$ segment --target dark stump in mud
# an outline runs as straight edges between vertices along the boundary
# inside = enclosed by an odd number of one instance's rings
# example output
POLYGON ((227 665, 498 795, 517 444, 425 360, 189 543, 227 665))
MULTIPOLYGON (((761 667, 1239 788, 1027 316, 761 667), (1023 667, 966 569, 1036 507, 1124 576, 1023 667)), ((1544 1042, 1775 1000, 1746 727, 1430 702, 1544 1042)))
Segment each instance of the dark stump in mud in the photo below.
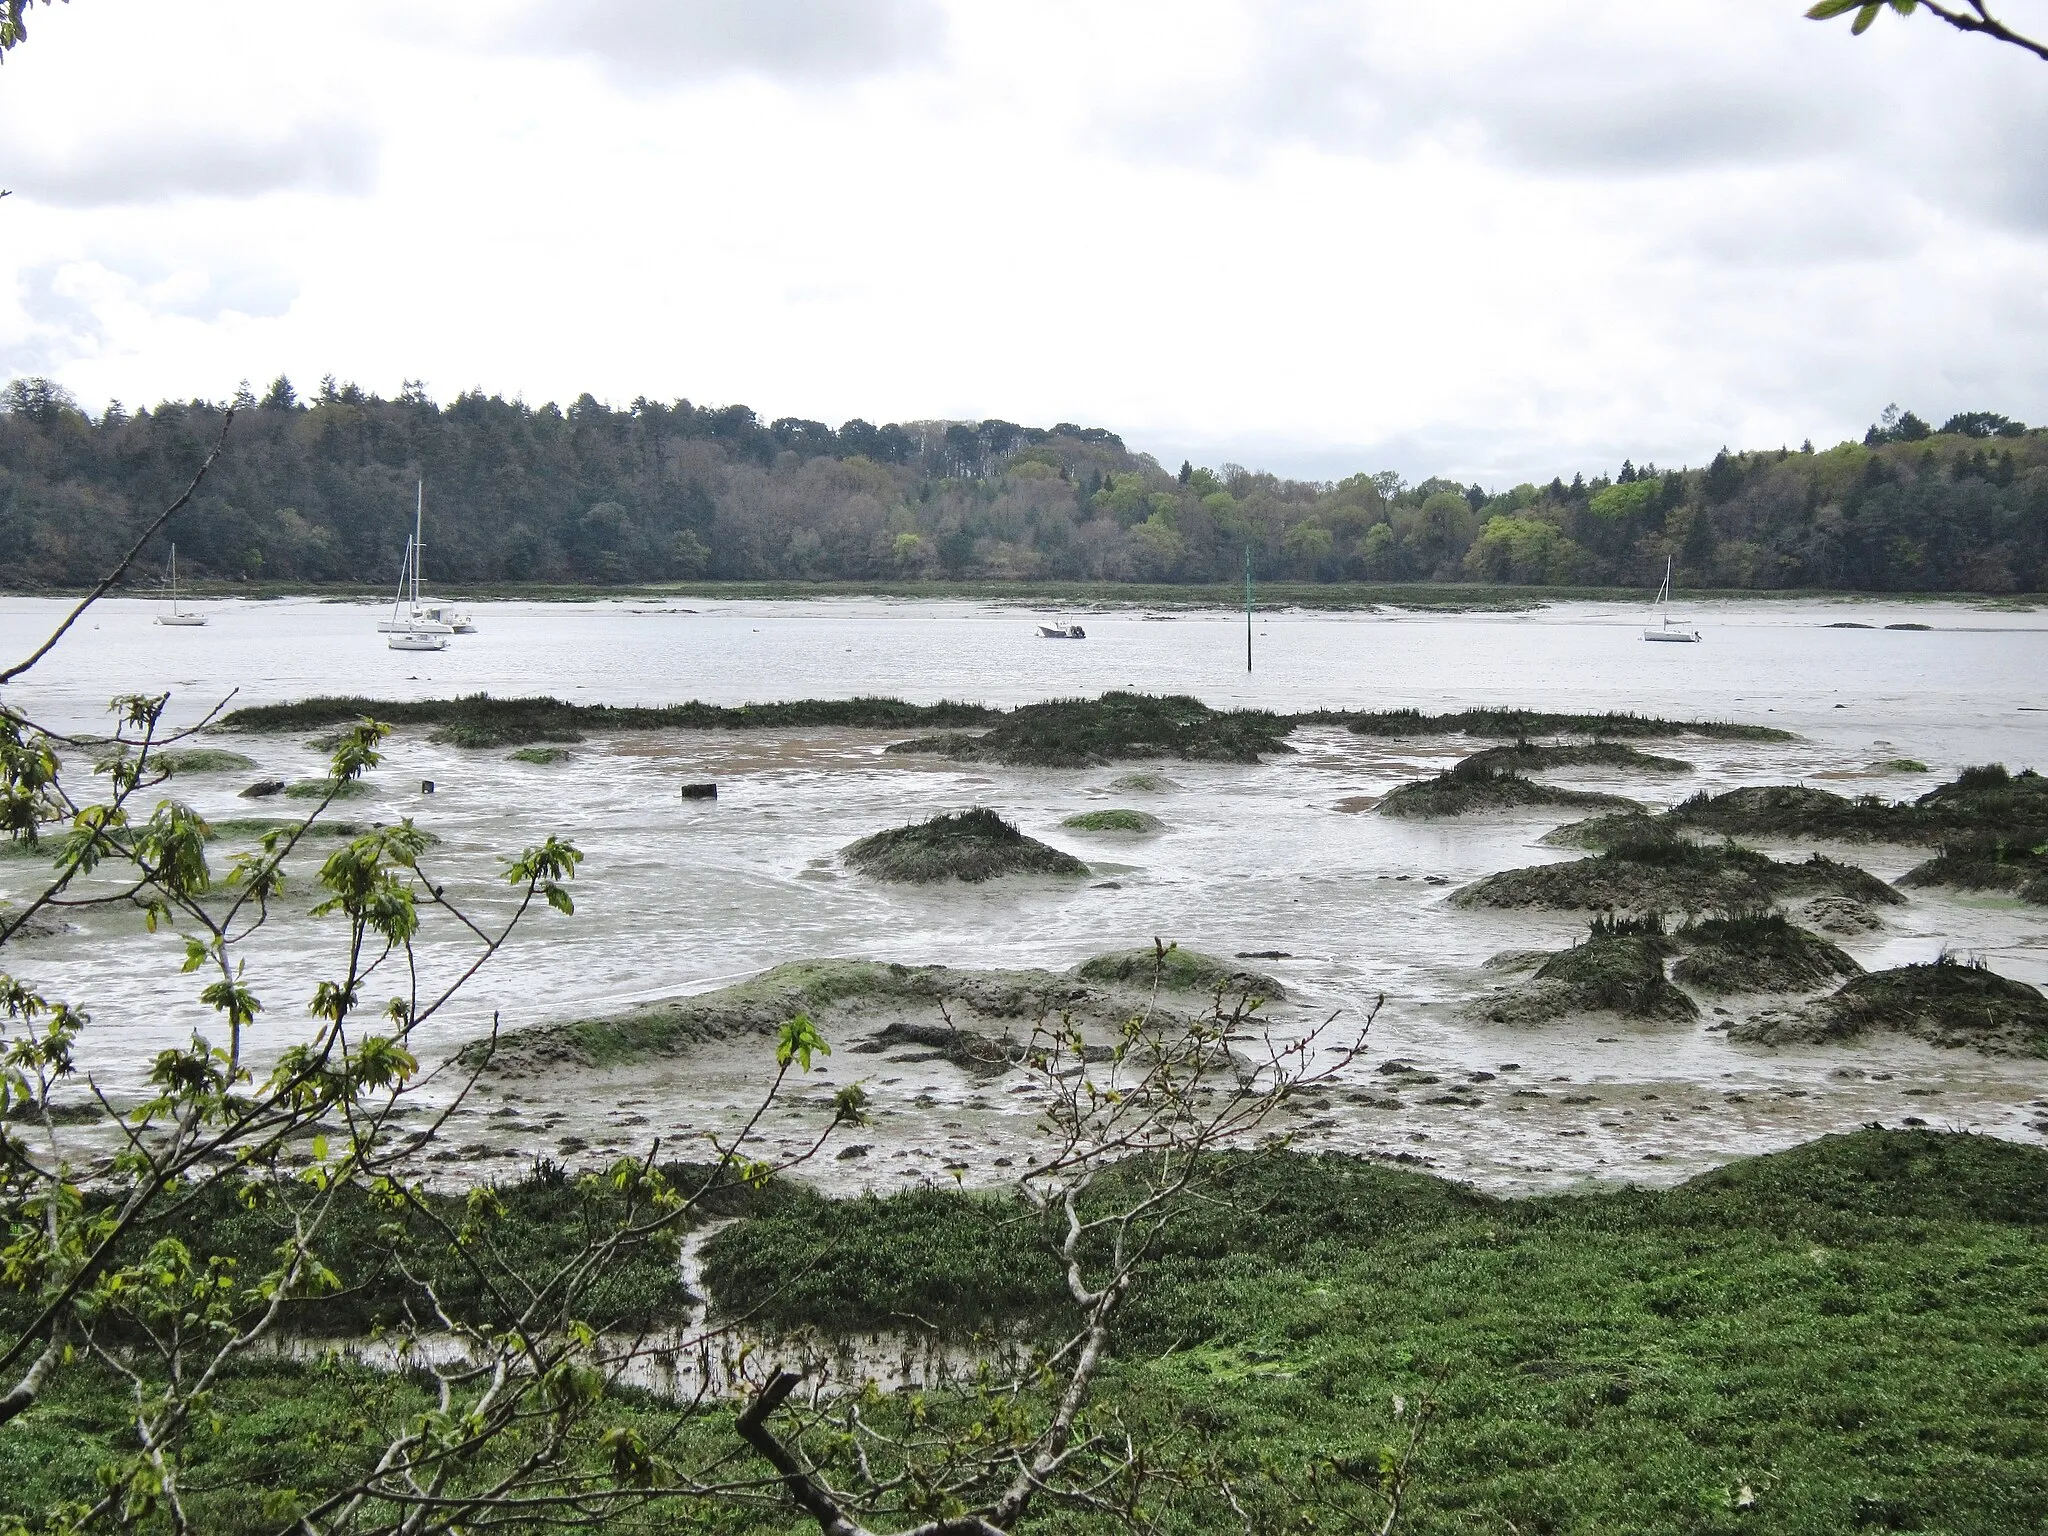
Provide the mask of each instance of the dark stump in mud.
POLYGON ((876 879, 900 883, 933 883, 956 879, 974 883, 1013 874, 1087 875, 1084 862, 1027 836, 994 811, 976 807, 968 811, 941 815, 921 823, 873 834, 850 845, 843 854, 849 866, 876 879))
POLYGON ((1771 1045, 1820 1043, 1850 1039, 1871 1031, 1886 1030, 1907 1034, 1947 1048, 1969 1047, 1994 1056, 2048 1056, 2048 1000, 2033 986, 1993 973, 1979 963, 1960 961, 1945 955, 1934 962, 1872 973, 1853 979, 1831 996, 1801 1008, 1774 1010, 1736 1024, 1729 1038, 1771 1045))
POLYGON ((1712 918, 1682 928, 1673 937, 1677 946, 1686 952, 1673 969, 1673 980, 1709 993, 1805 992, 1862 973, 1862 967, 1839 947, 1771 912, 1712 918))

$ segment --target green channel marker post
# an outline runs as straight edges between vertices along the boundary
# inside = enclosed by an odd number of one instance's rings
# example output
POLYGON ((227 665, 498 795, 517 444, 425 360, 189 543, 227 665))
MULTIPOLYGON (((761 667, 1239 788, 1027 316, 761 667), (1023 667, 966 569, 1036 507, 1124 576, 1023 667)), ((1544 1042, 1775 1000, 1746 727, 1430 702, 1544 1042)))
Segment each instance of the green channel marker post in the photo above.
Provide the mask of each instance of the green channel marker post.
POLYGON ((1253 669, 1253 575, 1252 552, 1250 546, 1245 547, 1245 592, 1247 673, 1251 673, 1253 669))

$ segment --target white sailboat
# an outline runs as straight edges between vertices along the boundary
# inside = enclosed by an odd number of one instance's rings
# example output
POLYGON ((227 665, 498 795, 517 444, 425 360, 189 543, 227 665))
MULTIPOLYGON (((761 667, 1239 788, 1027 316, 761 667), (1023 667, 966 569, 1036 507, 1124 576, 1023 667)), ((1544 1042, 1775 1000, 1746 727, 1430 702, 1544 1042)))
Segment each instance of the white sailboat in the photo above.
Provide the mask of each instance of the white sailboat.
POLYGON ((423 604, 420 597, 421 553, 423 546, 423 480, 417 487, 415 531, 408 539, 391 616, 377 625, 380 632, 438 635, 475 632, 474 622, 467 612, 442 604, 423 604))
POLYGON ((403 631, 387 635, 387 648, 400 651, 444 651, 450 643, 448 634, 417 630, 403 631))
POLYGON ((208 624, 207 616, 198 613, 181 611, 178 604, 175 559, 175 544, 172 544, 170 553, 168 585, 170 608, 167 613, 160 612, 156 619, 156 624, 179 627, 199 627, 208 624))
POLYGON ((1667 571, 1657 596, 1655 606, 1659 621, 1656 627, 1644 627, 1641 637, 1646 641, 1676 643, 1698 643, 1703 638, 1697 630, 1688 630, 1681 625, 1675 625, 1668 611, 1671 592, 1674 563, 1672 557, 1667 557, 1667 571))

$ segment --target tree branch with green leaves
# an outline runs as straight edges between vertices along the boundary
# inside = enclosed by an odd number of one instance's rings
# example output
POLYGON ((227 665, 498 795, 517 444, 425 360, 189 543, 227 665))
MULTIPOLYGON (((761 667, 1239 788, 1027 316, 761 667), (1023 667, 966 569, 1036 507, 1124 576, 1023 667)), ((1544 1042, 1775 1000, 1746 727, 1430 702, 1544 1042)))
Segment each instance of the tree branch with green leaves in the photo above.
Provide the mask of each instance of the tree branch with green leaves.
POLYGON ((1809 19, 1825 21, 1853 13, 1852 36, 1865 33, 1886 8, 1903 17, 1922 8, 1960 31, 1980 34, 2022 49, 2048 61, 2048 45, 2014 31, 1994 15, 1984 0, 1971 0, 1967 6, 1952 6, 1937 0, 1820 0, 1805 12, 1809 19))

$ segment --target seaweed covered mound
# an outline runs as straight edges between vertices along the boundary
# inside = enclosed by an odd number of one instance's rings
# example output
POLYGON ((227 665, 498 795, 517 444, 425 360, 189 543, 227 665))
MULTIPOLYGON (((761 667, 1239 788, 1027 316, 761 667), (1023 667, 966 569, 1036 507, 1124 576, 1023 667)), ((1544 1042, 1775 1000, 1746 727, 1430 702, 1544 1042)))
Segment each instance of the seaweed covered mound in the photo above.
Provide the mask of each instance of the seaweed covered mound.
MULTIPOLYGON (((1701 792, 1655 819, 1666 833, 1703 832, 1726 836, 1928 844, 1959 841, 1996 842, 2027 848, 2048 842, 2048 779, 2029 771, 2015 775, 1996 764, 1963 770, 1959 777, 1910 803, 1888 801, 1873 795, 1851 798, 1806 785, 1751 786, 1715 795, 1701 792)), ((1559 830, 1555 842, 1597 847, 1642 830, 1598 820, 1559 830)), ((1916 883, 1949 883, 1936 877, 1916 883)))
POLYGON ((1064 818, 1061 825, 1074 830, 1105 832, 1150 833, 1162 830, 1164 823, 1157 817, 1147 812, 1125 808, 1113 808, 1080 813, 1064 818))
POLYGON ((962 761, 997 762, 1015 766, 1084 767, 1159 758, 1256 764, 1262 755, 1292 752, 1285 739, 1292 727, 1290 718, 1261 711, 1218 711, 1190 696, 1159 696, 1112 691, 1095 700, 1059 700, 1016 708, 979 735, 953 733, 894 743, 888 752, 944 755, 962 761))
POLYGON ((2033 986, 1995 974, 1979 962, 1959 960, 1944 953, 1935 962, 1870 973, 1850 981, 1831 996, 1801 1008, 1768 1012, 1736 1024, 1729 1038, 1773 1045, 1815 1043, 1847 1039, 1878 1029, 1904 1033, 1943 1047, 1970 1047, 1990 1055, 2048 1056, 2048 1000, 2033 986))
POLYGON ((1601 741, 1559 744, 1537 744, 1520 739, 1511 745, 1485 748, 1464 759, 1459 769, 1528 772, 1571 767, 1607 767, 1662 774, 1686 774, 1694 771, 1693 765, 1681 759, 1648 753, 1623 742, 1601 741))
POLYGON ((1162 958, 1154 948, 1141 948, 1098 955, 1077 966, 1074 973, 1079 980, 1101 984, 1150 988, 1156 981, 1161 990, 1212 993, 1220 990, 1274 999, 1286 997, 1285 987, 1275 978, 1239 967, 1217 957, 1169 945, 1162 958))
POLYGON ((1994 836, 1955 839, 1942 845, 1936 855, 1911 869, 1897 882, 1903 886, 1939 887, 1972 891, 2008 892, 2032 904, 2048 905, 2048 841, 2035 845, 1994 836))
POLYGON ((1538 840, 1545 845, 1603 850, 1628 842, 1643 841, 1669 842, 1678 836, 1661 818, 1637 809, 1603 814, 1556 828, 1538 840))
POLYGON ((993 810, 979 807, 962 812, 943 814, 914 825, 882 831, 859 840, 843 851, 847 864, 878 880, 902 883, 932 883, 955 879, 975 883, 1010 874, 1086 875, 1088 867, 1078 859, 1027 836, 993 810))
POLYGON ((1768 912, 1709 918, 1683 927, 1673 939, 1685 953, 1673 969, 1673 979, 1702 991, 1717 994, 1808 991, 1841 978, 1860 975, 1863 967, 1839 947, 1788 921, 1782 914, 1768 912))
POLYGON ((1574 714, 1508 709, 1478 709, 1434 715, 1411 709, 1364 713, 1329 713, 1315 718, 1344 723, 1354 733, 1367 736, 1396 737, 1457 734, 1517 740, 1540 736, 1578 735, 1605 738, 1659 739, 1690 735, 1707 738, 1758 741, 1793 740, 1792 732, 1770 727, 1716 721, 1671 721, 1628 713, 1574 714))
POLYGON ((1634 920, 1596 919, 1587 938, 1572 948, 1547 956, 1528 983, 1483 998, 1469 1010, 1475 1017, 1492 1023, 1531 1024, 1573 1014, 1609 1013, 1640 1021, 1685 1022, 1697 1017, 1697 1005, 1666 978, 1664 966, 1671 947, 1658 918, 1634 920))
POLYGON ((1409 818, 1449 817, 1478 812, 1535 807, 1605 808, 1639 811, 1634 802, 1620 796, 1543 784, 1515 772, 1474 765, 1477 759, 1468 759, 1432 779, 1410 782, 1391 791, 1378 806, 1381 815, 1409 818))
POLYGON ((1702 792, 1673 808, 1664 819, 1672 826, 1727 835, 1831 838, 1842 840, 1913 840, 1932 836, 1931 829, 1920 826, 1907 806, 1894 805, 1872 795, 1852 799, 1822 789, 1799 785, 1769 785, 1742 788, 1714 796, 1702 792))
POLYGON ((488 748, 544 742, 578 742, 591 730, 734 729, 821 727, 938 728, 979 725, 999 717, 1000 711, 978 705, 947 702, 921 706, 894 699, 867 697, 722 706, 693 702, 656 708, 577 704, 548 697, 498 698, 481 693, 445 700, 380 700, 357 696, 331 696, 234 710, 222 721, 224 728, 251 731, 288 731, 348 724, 368 716, 397 726, 434 726, 433 740, 466 748, 488 748))
POLYGON ((1869 872, 1816 855, 1804 862, 1781 862, 1735 844, 1706 845, 1675 838, 1625 841, 1594 857, 1504 871, 1460 889, 1449 899, 1463 907, 1574 909, 1642 914, 1761 911, 1793 896, 1840 895, 1871 904, 1901 904, 1905 898, 1869 872))
POLYGON ((197 747, 193 748, 176 748, 152 753, 150 759, 156 766, 175 775, 192 775, 254 769, 257 765, 254 760, 240 753, 217 748, 197 747))
POLYGON ((1996 820, 2008 826, 2021 825, 2048 828, 2048 777, 2029 769, 2013 775, 2001 763, 1964 768, 1955 780, 1926 793, 1915 802, 1916 807, 1952 817, 1986 823, 1996 820))

